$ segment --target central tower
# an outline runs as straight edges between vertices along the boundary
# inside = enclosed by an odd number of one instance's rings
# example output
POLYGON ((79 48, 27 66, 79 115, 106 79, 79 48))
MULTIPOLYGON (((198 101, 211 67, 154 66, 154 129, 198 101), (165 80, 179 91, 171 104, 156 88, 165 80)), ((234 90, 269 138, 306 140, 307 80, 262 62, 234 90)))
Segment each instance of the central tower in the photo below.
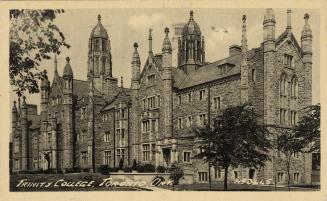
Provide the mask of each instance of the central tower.
POLYGON ((112 68, 111 51, 110 42, 107 31, 104 27, 101 22, 101 17, 102 16, 98 15, 98 23, 93 29, 90 36, 89 41, 88 50, 89 48, 88 55, 88 79, 89 81, 93 80, 94 84, 94 87, 104 94, 105 90, 105 80, 112 80, 112 68))
POLYGON ((189 73, 194 71, 198 69, 200 67, 205 64, 204 37, 201 37, 201 31, 199 26, 195 21, 193 17, 193 11, 190 11, 190 16, 189 20, 185 25, 182 31, 182 35, 180 39, 179 37, 178 44, 178 56, 177 54, 178 62, 178 67, 184 71, 185 73, 189 73))

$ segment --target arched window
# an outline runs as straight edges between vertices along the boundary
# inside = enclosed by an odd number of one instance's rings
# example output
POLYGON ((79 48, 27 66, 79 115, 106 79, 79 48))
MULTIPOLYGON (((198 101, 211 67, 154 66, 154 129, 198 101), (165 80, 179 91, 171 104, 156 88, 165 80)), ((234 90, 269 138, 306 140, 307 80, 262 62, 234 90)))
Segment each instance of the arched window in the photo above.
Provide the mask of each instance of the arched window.
POLYGON ((298 97, 298 82, 296 77, 295 75, 292 79, 291 84, 291 98, 293 99, 297 99, 298 97))
POLYGON ((102 74, 105 74, 105 70, 107 69, 105 69, 106 63, 106 57, 103 57, 102 60, 102 74))
POLYGON ((287 75, 283 73, 281 76, 280 81, 279 92, 280 90, 280 124, 282 125, 286 125, 287 123, 287 97, 288 93, 287 75))

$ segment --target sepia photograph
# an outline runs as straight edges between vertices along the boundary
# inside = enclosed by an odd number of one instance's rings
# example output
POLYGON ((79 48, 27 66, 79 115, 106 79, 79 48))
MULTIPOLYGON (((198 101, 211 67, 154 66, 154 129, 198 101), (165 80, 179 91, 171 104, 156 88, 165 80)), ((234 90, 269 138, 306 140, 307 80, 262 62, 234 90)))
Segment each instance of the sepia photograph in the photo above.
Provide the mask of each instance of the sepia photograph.
POLYGON ((320 27, 321 13, 319 9, 307 8, 270 8, 265 8, 84 8, 80 9, 64 8, 24 9, 13 8, 9 10, 9 43, 10 133, 2 133, 9 136, 9 155, 7 159, 9 166, 5 172, 9 175, 9 192, 93 191, 256 191, 313 192, 320 191, 320 103, 320 46, 321 42, 320 27))

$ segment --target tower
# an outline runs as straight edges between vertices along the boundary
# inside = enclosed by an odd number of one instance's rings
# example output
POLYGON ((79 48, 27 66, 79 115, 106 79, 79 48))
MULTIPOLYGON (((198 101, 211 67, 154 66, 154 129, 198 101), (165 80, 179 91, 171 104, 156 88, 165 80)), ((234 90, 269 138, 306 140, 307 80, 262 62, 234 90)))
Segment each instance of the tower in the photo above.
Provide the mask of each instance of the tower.
POLYGON ((129 136, 134 136, 131 138, 132 142, 132 151, 134 158, 132 159, 138 160, 138 145, 139 141, 138 134, 139 117, 138 102, 138 95, 140 76, 140 66, 141 64, 139 55, 137 50, 138 46, 138 45, 135 41, 134 46, 134 52, 133 52, 131 65, 132 67, 132 78, 131 82, 132 96, 131 95, 132 106, 131 111, 132 109, 131 117, 132 121, 131 122, 131 135, 129 136))
POLYGON ((98 15, 98 21, 97 25, 93 29, 89 38, 88 53, 88 80, 93 79, 95 88, 104 93, 110 88, 110 85, 117 83, 117 79, 112 78, 112 68, 111 51, 110 42, 107 31, 104 27, 101 22, 101 15, 98 15))
POLYGON ((28 161, 28 146, 29 148, 28 141, 28 121, 27 117, 28 113, 28 107, 27 109, 26 99, 24 95, 21 109, 21 138, 20 156, 21 168, 20 170, 24 171, 28 170, 29 166, 28 161))
POLYGON ((303 54, 303 61, 305 69, 305 85, 306 101, 305 99, 306 105, 311 105, 312 103, 312 38, 313 38, 311 29, 308 21, 310 16, 306 13, 304 16, 305 22, 302 32, 301 37, 301 47, 303 54))
POLYGON ((263 37, 264 71, 264 81, 265 79, 264 86, 264 119, 265 123, 270 124, 275 124, 277 120, 275 117, 275 109, 274 105, 277 105, 276 101, 276 97, 278 97, 278 92, 276 95, 275 92, 276 92, 274 82, 276 82, 275 77, 275 71, 274 67, 275 59, 275 16, 272 9, 268 8, 265 13, 263 25, 263 37))
POLYGON ((164 85, 163 88, 163 94, 165 94, 164 99, 164 107, 165 113, 164 111, 165 133, 165 137, 173 137, 172 116, 172 108, 173 110, 172 103, 173 98, 172 95, 172 48, 170 40, 168 35, 169 33, 169 29, 165 27, 165 37, 163 41, 162 54, 162 61, 163 73, 162 77, 164 85))
MULTIPOLYGON (((41 114, 45 113, 47 109, 47 107, 49 100, 49 91, 50 93, 49 89, 50 85, 48 78, 46 77, 45 79, 44 77, 41 81, 40 90, 41 88, 41 114)), ((55 67, 56 65, 56 59, 55 61, 55 67)))
POLYGON ((180 40, 179 38, 178 45, 178 54, 177 52, 178 67, 182 69, 185 73, 189 73, 194 71, 198 69, 200 67, 205 64, 204 49, 204 39, 201 35, 200 27, 199 26, 195 21, 193 17, 193 11, 190 11, 190 16, 189 20, 184 27, 182 31, 182 36, 180 40))
POLYGON ((242 39, 241 44, 242 42, 241 59, 241 101, 243 103, 247 103, 249 98, 249 85, 248 70, 247 57, 247 46, 246 27, 246 15, 243 15, 242 20, 242 39))
POLYGON ((68 56, 66 59, 66 63, 63 74, 64 81, 63 94, 64 103, 63 104, 64 111, 63 130, 63 162, 62 166, 64 170, 73 168, 73 132, 74 134, 73 127, 74 122, 73 117, 73 73, 72 69, 70 65, 70 60, 68 56))

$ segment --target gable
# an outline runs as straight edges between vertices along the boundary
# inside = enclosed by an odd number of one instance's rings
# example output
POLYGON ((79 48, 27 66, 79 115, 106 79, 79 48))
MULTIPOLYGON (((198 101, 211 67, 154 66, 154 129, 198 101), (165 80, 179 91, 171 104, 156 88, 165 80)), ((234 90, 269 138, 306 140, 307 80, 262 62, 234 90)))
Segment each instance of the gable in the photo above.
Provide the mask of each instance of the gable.
POLYGON ((156 80, 153 82, 158 82, 156 81, 161 80, 161 62, 159 61, 158 60, 159 57, 157 57, 157 58, 150 54, 145 65, 142 71, 140 81, 140 86, 148 84, 147 82, 148 80, 148 76, 152 76, 153 75, 155 76, 154 80, 156 80))
POLYGON ((277 38, 275 43, 276 47, 276 51, 277 51, 286 43, 291 44, 297 53, 299 58, 302 59, 302 53, 303 53, 301 48, 292 32, 289 38, 288 35, 288 33, 286 29, 278 38, 277 38))

